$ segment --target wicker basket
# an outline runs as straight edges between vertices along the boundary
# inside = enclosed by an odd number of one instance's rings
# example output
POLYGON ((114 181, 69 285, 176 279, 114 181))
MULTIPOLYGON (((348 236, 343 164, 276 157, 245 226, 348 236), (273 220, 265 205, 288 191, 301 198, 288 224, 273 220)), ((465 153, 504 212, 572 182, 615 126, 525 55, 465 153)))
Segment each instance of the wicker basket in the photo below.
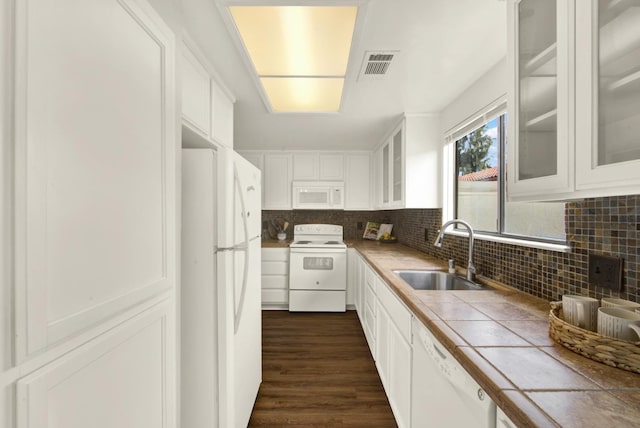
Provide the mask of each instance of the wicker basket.
POLYGON ((615 367, 640 374, 640 342, 630 342, 601 335, 597 333, 580 328, 563 321, 562 302, 551 302, 551 309, 549 317, 549 334, 552 339, 567 348, 590 359, 615 367))

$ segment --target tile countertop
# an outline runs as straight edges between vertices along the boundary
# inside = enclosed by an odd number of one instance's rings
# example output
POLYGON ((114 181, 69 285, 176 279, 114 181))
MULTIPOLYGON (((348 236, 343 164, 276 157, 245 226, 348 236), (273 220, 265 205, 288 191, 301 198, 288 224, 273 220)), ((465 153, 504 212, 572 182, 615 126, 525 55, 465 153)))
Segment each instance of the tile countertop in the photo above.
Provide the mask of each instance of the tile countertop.
POLYGON ((393 273, 393 269, 415 269, 446 268, 446 263, 400 244, 387 245, 372 241, 355 241, 347 243, 359 252, 413 312, 457 359, 503 410, 519 427, 578 427, 599 426, 640 427, 640 375, 607 366, 578 355, 555 343, 548 335, 549 303, 480 277, 480 281, 497 288, 486 291, 441 291, 415 290, 393 273))
POLYGON ((262 242, 261 247, 264 248, 288 248, 289 246, 292 242, 292 240, 285 240, 267 239, 263 239, 262 242))

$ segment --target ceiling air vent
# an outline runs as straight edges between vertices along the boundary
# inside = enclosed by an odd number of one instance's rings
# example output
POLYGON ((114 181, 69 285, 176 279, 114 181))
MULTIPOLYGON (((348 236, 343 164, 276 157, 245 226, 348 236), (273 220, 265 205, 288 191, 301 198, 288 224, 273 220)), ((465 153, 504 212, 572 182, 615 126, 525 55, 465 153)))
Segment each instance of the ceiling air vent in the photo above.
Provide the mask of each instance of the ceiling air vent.
POLYGON ((371 51, 367 51, 364 56, 363 63, 359 79, 369 79, 374 78, 379 79, 387 75, 393 58, 397 55, 398 51, 387 51, 383 52, 377 51, 375 52, 371 51))

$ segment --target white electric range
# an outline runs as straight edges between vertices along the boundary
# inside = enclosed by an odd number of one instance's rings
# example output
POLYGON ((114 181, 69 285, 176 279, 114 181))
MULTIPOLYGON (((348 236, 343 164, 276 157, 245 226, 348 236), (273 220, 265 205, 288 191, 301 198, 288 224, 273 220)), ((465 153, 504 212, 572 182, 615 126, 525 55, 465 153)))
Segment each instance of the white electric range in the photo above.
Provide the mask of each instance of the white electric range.
POLYGON ((321 224, 303 224, 294 226, 294 241, 290 246, 289 308, 293 312, 344 312, 346 308, 346 246, 343 241, 343 227, 339 225, 321 224))

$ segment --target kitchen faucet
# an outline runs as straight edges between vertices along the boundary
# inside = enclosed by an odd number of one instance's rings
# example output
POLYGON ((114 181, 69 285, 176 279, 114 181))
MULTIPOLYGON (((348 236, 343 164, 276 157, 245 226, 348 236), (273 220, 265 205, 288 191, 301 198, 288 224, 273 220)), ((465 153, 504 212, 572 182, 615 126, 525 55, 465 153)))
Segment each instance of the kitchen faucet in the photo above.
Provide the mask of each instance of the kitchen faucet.
POLYGON ((465 221, 457 219, 453 219, 443 224, 438 232, 438 235, 433 245, 441 249, 446 228, 453 224, 460 224, 464 226, 468 229, 469 238, 468 263, 466 277, 468 281, 473 281, 476 269, 473 263, 473 253, 474 233, 473 229, 470 224, 465 221))

